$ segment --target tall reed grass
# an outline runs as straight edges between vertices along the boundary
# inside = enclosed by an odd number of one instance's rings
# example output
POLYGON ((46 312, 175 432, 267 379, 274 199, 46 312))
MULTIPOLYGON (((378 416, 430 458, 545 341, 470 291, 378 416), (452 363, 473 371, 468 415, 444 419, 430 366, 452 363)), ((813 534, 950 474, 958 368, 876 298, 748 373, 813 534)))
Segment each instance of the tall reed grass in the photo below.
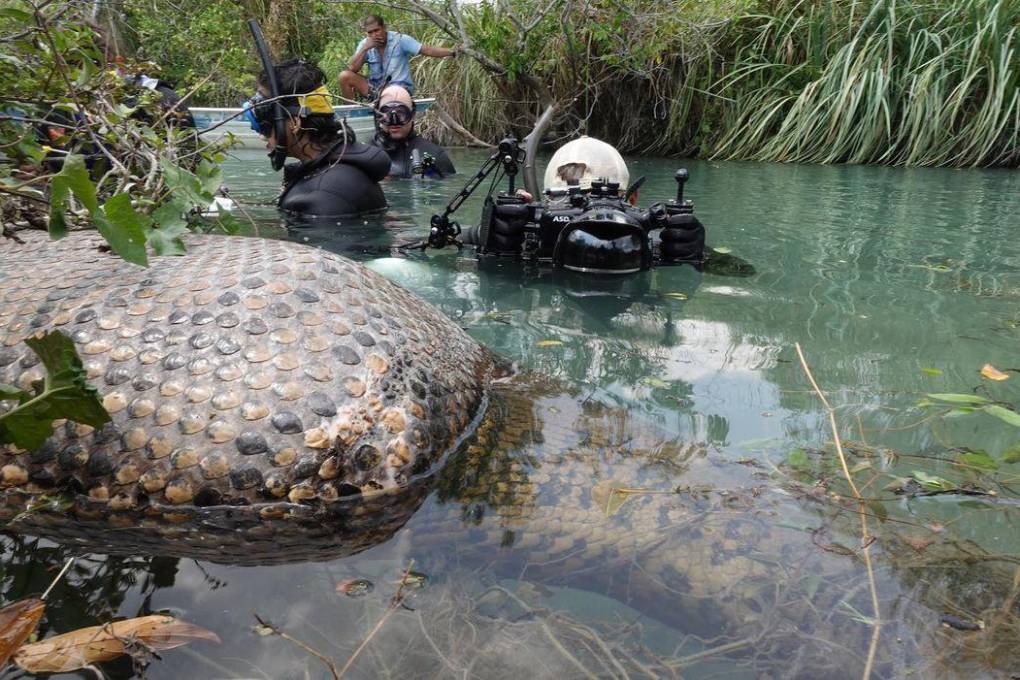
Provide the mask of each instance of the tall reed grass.
MULTIPOLYGON (((609 27, 610 39, 594 40, 592 26, 571 23, 572 38, 585 47, 580 65, 567 58, 561 32, 532 51, 532 73, 574 101, 559 128, 563 135, 579 130, 603 137, 627 151, 790 162, 960 166, 1017 166, 1020 162, 1020 59, 1017 55, 1017 28, 1020 24, 1020 0, 754 0, 723 17, 717 4, 707 14, 702 3, 689 22, 648 21, 609 27), (614 45, 630 55, 621 59, 610 53, 614 45)), ((423 90, 436 92, 449 111, 480 138, 494 139, 510 130, 526 130, 536 111, 535 98, 512 83, 496 81, 469 60, 422 60, 416 71, 423 90)))

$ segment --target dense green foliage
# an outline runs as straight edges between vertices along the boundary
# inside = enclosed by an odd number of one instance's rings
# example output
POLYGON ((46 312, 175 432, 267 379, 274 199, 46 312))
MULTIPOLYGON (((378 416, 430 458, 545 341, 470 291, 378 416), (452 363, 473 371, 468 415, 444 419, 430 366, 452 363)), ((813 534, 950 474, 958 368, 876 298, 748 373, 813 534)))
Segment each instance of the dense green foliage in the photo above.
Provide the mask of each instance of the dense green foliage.
MULTIPOLYGON (((784 161, 878 163, 924 165, 1016 165, 1020 159, 1020 60, 1015 49, 1019 0, 853 0, 636 0, 630 3, 517 0, 464 5, 453 14, 450 4, 403 1, 381 8, 392 25, 432 44, 465 43, 503 68, 496 76, 471 59, 415 61, 420 91, 437 95, 446 109, 476 136, 492 140, 509 131, 526 132, 548 94, 564 106, 556 125, 560 135, 583 131, 606 138, 631 151, 784 161), (430 8, 441 21, 431 22, 420 7, 430 8)), ((334 83, 360 37, 357 20, 376 6, 311 0, 182 1, 175 10, 127 0, 140 54, 164 64, 165 74, 190 86, 213 73, 197 92, 208 105, 234 104, 249 92, 255 64, 243 20, 246 15, 262 18, 281 55, 295 53, 320 62, 334 83)))
POLYGON ((184 247, 180 237, 189 229, 203 226, 199 213, 211 202, 221 180, 216 161, 222 148, 202 143, 187 122, 187 113, 169 108, 163 94, 141 85, 136 76, 156 74, 153 65, 120 58, 122 49, 117 31, 91 22, 77 12, 78 4, 63 2, 33 4, 27 0, 15 0, 0 9, 0 109, 0 147, 4 152, 0 170, 0 206, 8 224, 22 220, 47 227, 54 238, 60 238, 76 225, 97 227, 117 254, 137 264, 146 265, 149 248, 157 253, 180 253, 184 247), (32 209, 48 214, 48 219, 31 219, 32 209))

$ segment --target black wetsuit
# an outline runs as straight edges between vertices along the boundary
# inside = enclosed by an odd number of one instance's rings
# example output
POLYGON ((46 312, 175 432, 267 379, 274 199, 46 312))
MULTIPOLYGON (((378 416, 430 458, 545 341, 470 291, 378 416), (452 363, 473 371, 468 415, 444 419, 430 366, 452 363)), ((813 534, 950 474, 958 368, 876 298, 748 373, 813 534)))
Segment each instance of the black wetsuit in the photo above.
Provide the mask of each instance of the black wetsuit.
POLYGON ((420 175, 427 177, 442 177, 457 173, 444 148, 420 136, 419 137, 413 129, 408 137, 399 141, 393 140, 379 131, 371 142, 386 151, 390 160, 389 176, 399 178, 407 178, 420 175), (427 162, 426 154, 434 160, 431 165, 427 162))
POLYGON ((314 217, 347 217, 384 210, 387 206, 384 194, 378 183, 389 171, 389 158, 379 147, 354 142, 346 144, 342 138, 317 158, 306 162, 288 164, 284 169, 284 187, 278 199, 278 206, 286 211, 314 217))

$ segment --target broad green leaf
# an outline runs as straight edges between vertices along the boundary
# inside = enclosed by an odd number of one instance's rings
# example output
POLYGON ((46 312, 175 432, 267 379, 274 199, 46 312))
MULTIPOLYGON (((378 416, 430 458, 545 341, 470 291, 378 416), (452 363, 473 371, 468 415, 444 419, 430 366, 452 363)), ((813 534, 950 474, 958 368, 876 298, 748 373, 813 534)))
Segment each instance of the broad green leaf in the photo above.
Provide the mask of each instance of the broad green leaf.
POLYGON ((152 214, 158 224, 158 228, 152 225, 146 228, 145 233, 146 241, 157 255, 181 255, 185 253, 186 249, 181 237, 188 232, 186 220, 181 219, 161 221, 159 213, 165 209, 169 209, 168 212, 176 212, 176 207, 165 205, 152 214))
POLYGON ((49 418, 37 411, 21 411, 13 410, 0 417, 0 443, 12 443, 25 450, 33 450, 42 445, 53 432, 52 421, 56 418, 49 418))
POLYGON ((90 213, 95 213, 98 208, 95 186, 90 178, 85 164, 84 157, 78 154, 71 154, 66 157, 61 170, 52 181, 52 185, 64 184, 90 213))
POLYGON ((29 394, 11 385, 0 383, 0 399, 5 400, 16 400, 20 401, 26 398, 30 398, 29 394))
POLYGON ((211 203, 214 197, 212 192, 206 190, 198 178, 194 174, 183 168, 175 165, 163 158, 160 163, 164 180, 169 188, 191 208, 196 207, 204 209, 211 203))
POLYGON ((80 60, 81 65, 79 69, 75 84, 80 88, 86 86, 96 73, 94 63, 90 58, 85 58, 80 60))
POLYGON ((992 415, 1016 427, 1020 427, 1020 414, 1012 410, 993 404, 984 407, 983 410, 990 415, 992 415))
POLYGON ((150 219, 134 210, 128 194, 118 194, 107 201, 101 210, 96 212, 93 216, 96 227, 117 254, 127 261, 146 267, 148 263, 145 247, 145 229, 151 225, 150 219))
POLYGON ((235 235, 240 233, 242 226, 241 222, 231 214, 226 212, 221 212, 217 217, 213 224, 224 233, 231 235, 235 235))
POLYGON ((220 165, 203 160, 196 169, 196 175, 203 190, 212 196, 218 191, 223 182, 223 174, 220 165))
POLYGON ((989 404, 993 402, 990 399, 976 395, 970 394, 951 394, 942 393, 938 394, 927 394, 926 397, 939 401, 951 403, 972 404, 989 404))
MULTIPOLYGON (((0 416, 0 442, 13 443, 22 448, 31 450, 39 447, 52 433, 52 421, 58 419, 69 419, 95 427, 99 427, 109 421, 110 417, 101 404, 97 392, 85 380, 85 372, 75 351, 73 342, 60 332, 50 332, 46 334, 26 339, 25 342, 39 357, 47 371, 41 390, 26 400, 23 396, 18 405, 0 416)), ((5 394, 11 394, 11 390, 5 390, 5 394)))
POLYGON ((972 451, 959 454, 957 458, 961 462, 968 465, 990 470, 999 468, 999 463, 993 459, 987 452, 981 451, 972 451))
POLYGON ((25 339, 25 343, 40 359, 47 370, 46 388, 55 390, 66 387, 74 389, 55 393, 51 401, 60 405, 60 413, 53 418, 65 418, 95 427, 99 427, 108 422, 110 417, 100 402, 96 390, 86 382, 86 374, 81 361, 70 338, 59 331, 52 331, 42 335, 25 339))

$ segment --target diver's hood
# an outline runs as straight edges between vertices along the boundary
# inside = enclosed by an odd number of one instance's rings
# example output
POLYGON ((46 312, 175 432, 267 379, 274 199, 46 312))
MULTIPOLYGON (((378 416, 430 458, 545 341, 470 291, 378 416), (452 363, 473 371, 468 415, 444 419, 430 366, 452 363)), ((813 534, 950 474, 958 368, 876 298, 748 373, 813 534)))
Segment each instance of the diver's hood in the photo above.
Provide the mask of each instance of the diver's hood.
POLYGON ((555 152, 546 169, 544 180, 544 191, 562 192, 568 190, 568 179, 571 175, 564 176, 564 172, 569 172, 572 165, 577 165, 572 169, 582 171, 578 178, 580 190, 589 190, 593 180, 598 179, 618 183, 620 187, 627 187, 629 183, 629 172, 622 156, 612 145, 595 138, 585 136, 572 141, 562 146, 555 152))

